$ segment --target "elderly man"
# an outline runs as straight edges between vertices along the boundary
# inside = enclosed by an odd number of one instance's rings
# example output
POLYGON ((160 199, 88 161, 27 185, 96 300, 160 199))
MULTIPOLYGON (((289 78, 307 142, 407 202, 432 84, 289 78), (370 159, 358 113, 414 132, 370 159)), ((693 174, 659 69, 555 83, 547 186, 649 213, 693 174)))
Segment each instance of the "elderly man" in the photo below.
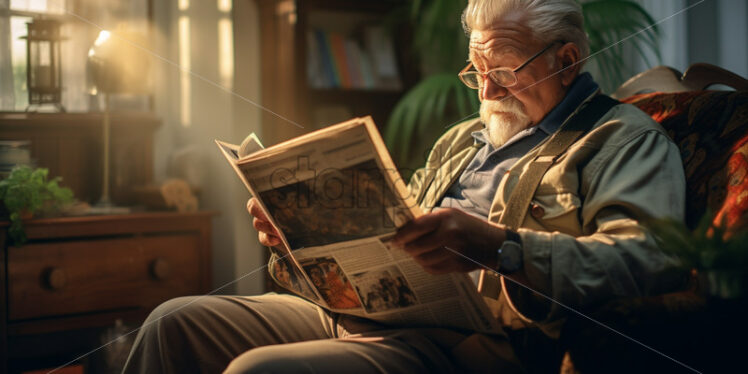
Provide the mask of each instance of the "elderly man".
MULTIPOLYGON (((512 279, 501 282, 488 271, 481 278, 481 288, 492 311, 505 328, 505 334, 491 335, 437 328, 391 328, 365 320, 327 312, 311 303, 292 296, 178 298, 162 305, 153 312, 138 335, 125 372, 168 372, 201 371, 254 372, 449 372, 484 371, 509 372, 553 370, 560 362, 555 340, 569 309, 583 308, 620 296, 656 293, 670 285, 667 275, 675 262, 658 250, 641 222, 652 217, 683 217, 685 182, 678 150, 659 126, 636 108, 600 99, 598 87, 589 74, 579 74, 581 63, 589 53, 579 5, 573 0, 472 0, 464 12, 464 25, 470 36, 470 63, 459 75, 465 84, 477 90, 481 103, 480 119, 464 122, 449 130, 435 145, 424 169, 417 171, 409 187, 427 213, 399 229, 395 240, 427 270, 434 273, 465 272, 491 268, 512 279)), ((278 234, 252 199, 248 206, 263 245, 280 245, 278 234)))

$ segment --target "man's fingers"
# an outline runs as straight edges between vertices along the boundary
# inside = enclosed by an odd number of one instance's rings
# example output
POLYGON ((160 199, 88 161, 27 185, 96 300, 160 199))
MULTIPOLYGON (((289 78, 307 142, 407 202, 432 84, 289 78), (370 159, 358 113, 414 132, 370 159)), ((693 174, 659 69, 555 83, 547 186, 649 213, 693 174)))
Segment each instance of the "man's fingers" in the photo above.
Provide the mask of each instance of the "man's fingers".
POLYGON ((254 200, 256 200, 252 197, 253 198, 248 199, 247 204, 247 209, 250 214, 251 214, 252 208, 255 203, 254 200))
POLYGON ((454 257, 454 254, 442 248, 434 250, 413 257, 417 262, 424 268, 428 267, 448 261, 454 257))
POLYGON ((424 270, 429 273, 435 275, 444 274, 452 272, 456 270, 455 264, 448 260, 425 266, 423 266, 424 270))
POLYGON ((279 234, 273 225, 269 222, 255 217, 253 220, 253 225, 258 231, 267 233, 274 236, 279 236, 279 234))
POLYGON ((271 247, 276 246, 281 244, 281 242, 280 238, 266 233, 264 232, 260 232, 259 235, 259 240, 261 244, 271 247))
POLYGON ((253 225, 259 232, 258 238, 261 244, 272 247, 279 245, 282 243, 279 237, 279 234, 276 228, 270 223, 261 207, 255 198, 250 198, 247 204, 248 212, 254 217, 253 221, 253 225))
POLYGON ((417 256, 442 248, 444 244, 443 239, 438 233, 439 232, 432 231, 407 243, 402 246, 405 251, 413 256, 417 256))
POLYGON ((253 216, 267 221, 267 217, 264 211, 261 207, 260 205, 255 198, 250 198, 247 204, 247 208, 250 214, 253 216))
POLYGON ((260 244, 261 244, 267 247, 274 247, 279 244, 280 244, 280 239, 274 236, 271 236, 263 232, 261 233, 260 234, 260 244))
POLYGON ((440 225, 442 219, 442 215, 435 213, 428 213, 409 222, 398 230, 396 235, 392 238, 396 245, 403 246, 424 235, 437 229, 440 225))
POLYGON ((460 259, 453 257, 447 257, 446 260, 425 266, 423 266, 424 270, 429 273, 437 275, 440 274, 444 274, 454 272, 465 272, 470 271, 475 269, 476 267, 473 263, 460 259))

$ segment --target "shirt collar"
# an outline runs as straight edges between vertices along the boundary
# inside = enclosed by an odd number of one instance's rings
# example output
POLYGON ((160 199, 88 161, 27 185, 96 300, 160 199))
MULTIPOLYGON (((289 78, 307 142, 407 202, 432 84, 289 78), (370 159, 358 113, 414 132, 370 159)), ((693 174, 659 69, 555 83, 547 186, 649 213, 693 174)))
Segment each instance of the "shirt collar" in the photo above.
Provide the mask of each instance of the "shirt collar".
POLYGON ((489 144, 488 140, 487 139, 488 135, 487 132, 487 128, 484 127, 483 129, 476 131, 472 132, 471 135, 473 137, 474 145, 485 144, 489 144))
POLYGON ((541 120, 537 127, 548 134, 554 133, 569 116, 591 95, 598 90, 599 86, 593 79, 590 73, 586 72, 579 75, 573 82, 564 98, 541 120))
MULTIPOLYGON (((488 140, 489 135, 487 130, 489 129, 485 128, 478 131, 472 132, 471 134, 473 137, 474 145, 484 145, 488 147, 491 152, 495 150, 493 146, 488 140)), ((533 135, 537 131, 537 127, 534 126, 529 128, 522 130, 513 136, 502 145, 495 149, 501 149, 507 147, 516 142, 528 136, 533 135)))

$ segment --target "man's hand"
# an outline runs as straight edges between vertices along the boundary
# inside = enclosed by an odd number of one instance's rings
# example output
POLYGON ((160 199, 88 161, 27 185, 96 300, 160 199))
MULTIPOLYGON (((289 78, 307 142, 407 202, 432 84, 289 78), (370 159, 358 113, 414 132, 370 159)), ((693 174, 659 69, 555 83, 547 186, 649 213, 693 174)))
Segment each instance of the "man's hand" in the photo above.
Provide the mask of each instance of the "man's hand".
POLYGON ((257 200, 253 197, 248 200, 247 207, 250 215, 254 217, 253 222, 253 226, 259 231, 258 235, 260 243, 266 246, 273 247, 281 244, 282 242, 276 229, 270 222, 257 200))
POLYGON ((440 274, 452 272, 466 272, 486 266, 495 269, 497 265, 497 251, 506 238, 505 230, 500 226, 478 218, 457 209, 448 208, 436 211, 417 218, 400 228, 393 240, 395 245, 400 246, 413 257, 427 272, 434 274, 440 274))

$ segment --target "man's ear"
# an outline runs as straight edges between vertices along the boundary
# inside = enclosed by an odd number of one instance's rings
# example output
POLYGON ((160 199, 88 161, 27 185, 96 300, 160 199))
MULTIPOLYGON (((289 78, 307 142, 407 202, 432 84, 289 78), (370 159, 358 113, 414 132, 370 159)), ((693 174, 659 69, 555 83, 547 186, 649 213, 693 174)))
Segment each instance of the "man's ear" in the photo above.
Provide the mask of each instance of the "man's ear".
POLYGON ((561 81, 564 86, 569 86, 577 76, 581 68, 581 54, 578 46, 571 42, 567 42, 556 51, 556 59, 561 63, 559 75, 561 76, 561 81))

